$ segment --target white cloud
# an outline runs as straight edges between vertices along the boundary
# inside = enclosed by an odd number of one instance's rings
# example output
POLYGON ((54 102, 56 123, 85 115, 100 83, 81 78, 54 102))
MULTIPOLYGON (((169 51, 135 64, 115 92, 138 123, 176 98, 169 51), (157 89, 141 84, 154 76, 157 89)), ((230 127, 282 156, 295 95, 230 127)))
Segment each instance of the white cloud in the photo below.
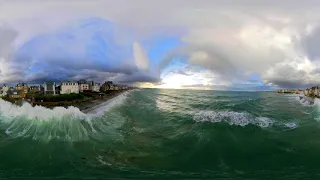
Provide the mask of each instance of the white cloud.
POLYGON ((13 55, 13 43, 17 35, 17 33, 13 30, 9 28, 4 26, 0 26, 0 83, 4 83, 8 81, 15 81, 19 80, 23 77, 23 73, 20 68, 20 67, 11 62, 11 59, 13 55))
POLYGON ((194 63, 195 64, 199 62, 203 62, 208 61, 210 57, 209 56, 206 52, 202 51, 197 51, 193 53, 192 53, 190 57, 189 56, 189 61, 190 63, 194 63))
POLYGON ((134 42, 133 45, 133 53, 135 61, 136 64, 139 69, 144 71, 148 70, 149 66, 149 60, 145 51, 140 45, 138 42, 134 42))
MULTIPOLYGON (((159 33, 178 36, 185 45, 167 54, 167 61, 176 56, 189 58, 189 63, 202 66, 219 79, 209 79, 214 84, 218 81, 226 83, 245 81, 249 74, 259 74, 268 83, 283 86, 296 86, 320 83, 317 70, 319 66, 317 48, 320 43, 318 30, 320 18, 320 0, 299 1, 285 0, 280 1, 272 0, 244 0, 240 1, 228 0, 168 0, 160 1, 138 0, 134 2, 127 0, 112 1, 108 0, 53 1, 45 0, 32 0, 26 1, 19 0, 15 1, 2 1, 0 8, 0 23, 8 24, 14 28, 18 34, 14 40, 16 48, 38 34, 54 31, 60 27, 83 18, 92 17, 99 17, 107 19, 123 28, 129 29, 134 40, 138 41, 155 36, 159 33), (285 68, 290 69, 290 76, 285 74, 285 68)), ((134 42, 133 47, 134 61, 136 66, 143 71, 147 71, 150 66, 150 60, 141 44, 134 42)), ((6 57, 1 68, 14 65, 6 57)), ((205 77, 205 74, 198 74, 197 76, 205 77)), ((2 45, 0 51, 6 51, 2 45)), ((119 32, 119 38, 124 34, 119 32)), ((199 82, 204 84, 209 82, 199 82)))

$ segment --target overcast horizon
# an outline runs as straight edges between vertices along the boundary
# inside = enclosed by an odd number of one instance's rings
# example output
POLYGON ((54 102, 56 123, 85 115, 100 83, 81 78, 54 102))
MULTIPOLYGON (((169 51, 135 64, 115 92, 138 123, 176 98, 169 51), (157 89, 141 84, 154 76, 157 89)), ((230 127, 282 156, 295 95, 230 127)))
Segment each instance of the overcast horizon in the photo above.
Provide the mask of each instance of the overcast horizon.
POLYGON ((83 79, 101 82, 110 80, 116 83, 152 88, 191 89, 234 90, 262 91, 267 90, 306 88, 319 85, 320 79, 320 54, 318 50, 320 43, 320 1, 313 0, 305 1, 284 0, 280 2, 273 0, 244 0, 240 1, 230 0, 204 0, 200 2, 195 0, 181 0, 161 1, 137 0, 134 4, 128 0, 113 1, 109 0, 89 0, 69 1, 30 0, 0 1, 0 84, 12 84, 20 82, 27 82, 33 84, 41 84, 47 80, 57 82, 83 79))

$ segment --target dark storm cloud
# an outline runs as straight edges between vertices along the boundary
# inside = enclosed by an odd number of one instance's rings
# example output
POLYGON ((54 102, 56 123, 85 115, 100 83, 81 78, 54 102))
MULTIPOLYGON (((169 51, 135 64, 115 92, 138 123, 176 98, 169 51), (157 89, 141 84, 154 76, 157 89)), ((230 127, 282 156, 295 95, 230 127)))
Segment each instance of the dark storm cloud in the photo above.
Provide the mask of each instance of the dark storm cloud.
POLYGON ((21 79, 25 74, 22 67, 19 65, 12 62, 12 58, 14 51, 13 44, 17 36, 18 35, 16 31, 7 26, 1 26, 0 24, 0 83, 8 83, 16 81, 21 79))
POLYGON ((320 53, 319 49, 320 45, 320 27, 317 27, 312 33, 304 37, 304 39, 302 41, 302 45, 304 48, 308 56, 311 60, 319 60, 320 58, 320 53))
POLYGON ((303 88, 307 87, 316 86, 319 84, 320 73, 317 69, 313 70, 303 69, 298 69, 295 64, 283 63, 277 65, 273 67, 272 72, 267 73, 264 78, 269 83, 271 83, 280 87, 281 88, 303 88))
MULTIPOLYGON (((115 33, 119 33, 114 25, 103 19, 99 18, 91 18, 82 20, 75 25, 65 29, 56 32, 39 35, 25 43, 18 49, 14 57, 11 61, 13 65, 18 66, 21 71, 27 76, 18 80, 22 81, 39 82, 48 80, 55 81, 86 79, 99 81, 112 80, 123 83, 144 82, 156 82, 160 81, 159 77, 149 74, 145 69, 141 70, 137 64, 138 61, 140 66, 148 68, 145 63, 147 63, 143 56, 136 56, 132 45, 135 44, 139 51, 143 51, 139 45, 128 38, 127 40, 118 40, 115 33)), ((125 33, 119 36, 126 36, 125 33)))
POLYGON ((58 83, 64 81, 68 81, 72 80, 77 81, 81 79, 92 80, 96 82, 100 82, 102 83, 105 81, 111 80, 115 80, 115 78, 124 74, 106 72, 102 72, 94 70, 81 70, 61 69, 56 69, 55 71, 47 72, 48 73, 43 72, 35 73, 26 77, 25 81, 33 83, 40 84, 46 81, 53 81, 58 83))
POLYGON ((160 82, 162 80, 157 76, 153 75, 150 73, 145 73, 139 72, 134 74, 128 75, 121 75, 115 79, 116 82, 125 83, 145 82, 156 83, 160 82))
POLYGON ((299 81, 293 81, 295 80, 290 81, 285 79, 276 79, 271 82, 279 86, 279 88, 285 88, 292 89, 301 88, 305 88, 309 87, 316 86, 316 84, 310 84, 302 83, 299 81))

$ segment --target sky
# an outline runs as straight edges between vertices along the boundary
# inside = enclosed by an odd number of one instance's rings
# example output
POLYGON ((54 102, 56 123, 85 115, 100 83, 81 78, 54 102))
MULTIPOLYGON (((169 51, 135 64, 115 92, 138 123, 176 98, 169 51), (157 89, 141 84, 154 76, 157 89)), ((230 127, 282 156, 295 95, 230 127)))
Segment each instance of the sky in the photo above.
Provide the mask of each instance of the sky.
POLYGON ((0 84, 7 83, 27 82, 36 84, 48 81, 60 81, 85 79, 100 82, 110 80, 116 83, 155 88, 234 90, 274 90, 282 88, 305 88, 320 84, 320 8, 320 0, 308 0, 304 1, 290 0, 166 0, 159 1, 153 0, 28 0, 0 0, 0 84))

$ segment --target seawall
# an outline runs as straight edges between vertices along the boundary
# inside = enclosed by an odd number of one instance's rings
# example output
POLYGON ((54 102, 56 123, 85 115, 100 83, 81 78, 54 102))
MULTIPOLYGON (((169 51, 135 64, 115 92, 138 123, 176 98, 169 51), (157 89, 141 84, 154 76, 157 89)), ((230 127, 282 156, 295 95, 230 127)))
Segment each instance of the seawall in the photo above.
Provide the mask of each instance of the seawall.
POLYGON ((315 100, 315 98, 313 97, 309 97, 302 95, 300 95, 299 98, 301 102, 307 104, 311 105, 314 104, 315 100))

